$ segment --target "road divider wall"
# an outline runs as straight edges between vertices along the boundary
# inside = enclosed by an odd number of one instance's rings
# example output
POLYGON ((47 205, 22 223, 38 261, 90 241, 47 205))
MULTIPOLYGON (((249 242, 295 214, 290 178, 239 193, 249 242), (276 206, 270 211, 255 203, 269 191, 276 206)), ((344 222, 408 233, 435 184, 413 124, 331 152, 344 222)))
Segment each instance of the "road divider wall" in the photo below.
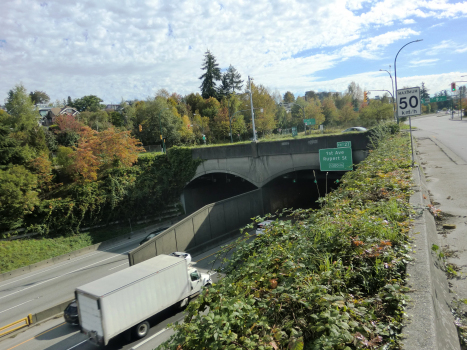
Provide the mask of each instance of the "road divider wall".
POLYGON ((47 309, 34 314, 30 314, 24 318, 18 320, 10 324, 0 328, 0 337, 7 335, 11 335, 22 330, 22 328, 32 325, 63 313, 66 308, 74 299, 70 299, 47 309))
POLYGON ((188 216, 149 241, 138 247, 128 253, 130 267, 131 266, 161 254, 168 254, 177 251, 187 251, 193 254, 199 254, 238 234, 240 228, 250 223, 252 218, 264 214, 262 195, 262 190, 258 189, 231 198, 207 205, 188 216))

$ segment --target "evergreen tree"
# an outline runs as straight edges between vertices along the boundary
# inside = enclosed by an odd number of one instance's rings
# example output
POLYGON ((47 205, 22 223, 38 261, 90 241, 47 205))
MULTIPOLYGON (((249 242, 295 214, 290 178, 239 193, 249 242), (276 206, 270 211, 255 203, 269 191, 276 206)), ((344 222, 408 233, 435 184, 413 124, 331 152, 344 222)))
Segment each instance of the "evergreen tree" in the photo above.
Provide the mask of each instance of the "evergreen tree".
POLYGON ((430 98, 430 94, 428 92, 429 90, 425 87, 425 83, 423 82, 421 83, 420 94, 420 98, 424 99, 428 99, 430 98))
POLYGON ((70 96, 68 96, 67 100, 67 104, 68 106, 72 106, 73 104, 73 102, 70 96))
POLYGON ((202 97, 206 99, 212 97, 217 97, 216 82, 221 79, 221 74, 219 66, 215 58, 209 50, 205 54, 204 62, 202 68, 206 72, 198 79, 202 79, 202 83, 200 87, 202 97))
POLYGON ((226 73, 228 80, 229 86, 230 88, 233 92, 241 90, 243 85, 243 80, 241 80, 241 76, 235 68, 231 65, 230 65, 226 73))
POLYGON ((229 95, 232 91, 230 83, 228 74, 226 72, 224 75, 223 73, 221 80, 221 84, 218 89, 218 97, 220 98, 229 95))

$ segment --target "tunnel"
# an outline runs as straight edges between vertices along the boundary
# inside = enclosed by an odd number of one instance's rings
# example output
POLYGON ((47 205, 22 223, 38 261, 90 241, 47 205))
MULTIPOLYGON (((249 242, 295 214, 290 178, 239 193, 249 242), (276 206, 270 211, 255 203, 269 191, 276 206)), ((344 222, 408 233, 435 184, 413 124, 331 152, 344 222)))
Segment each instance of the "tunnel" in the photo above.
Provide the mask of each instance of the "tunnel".
MULTIPOLYGON (((267 183, 261 188, 263 201, 264 213, 273 213, 284 208, 299 208, 306 209, 319 207, 318 198, 333 190, 337 187, 344 172, 322 172, 318 170, 299 170, 280 175, 267 183)), ((181 196, 181 202, 185 210, 186 214, 190 214, 206 205, 226 199, 257 189, 258 187, 242 177, 226 173, 211 173, 200 176, 189 183, 185 188, 181 196)))

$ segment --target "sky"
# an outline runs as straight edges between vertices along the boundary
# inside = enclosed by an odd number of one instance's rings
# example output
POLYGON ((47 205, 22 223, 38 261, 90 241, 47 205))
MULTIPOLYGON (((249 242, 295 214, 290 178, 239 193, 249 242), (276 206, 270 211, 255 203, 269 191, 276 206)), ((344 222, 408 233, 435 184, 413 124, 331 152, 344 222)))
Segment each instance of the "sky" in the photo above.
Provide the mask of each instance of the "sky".
POLYGON ((303 96, 306 90, 344 92, 352 80, 365 90, 392 90, 391 77, 383 69, 388 70, 394 79, 394 59, 399 50, 409 42, 421 39, 402 48, 397 59, 397 88, 419 86, 423 81, 431 94, 450 88, 451 81, 467 80, 467 1, 443 0, 257 0, 253 1, 239 0, 102 0, 96 1, 0 0, 0 105, 15 85, 22 83, 28 91, 45 91, 52 101, 97 94, 106 103, 118 103, 122 100, 144 99, 155 96, 158 90, 163 89, 183 95, 200 92, 203 59, 208 49, 214 56, 223 72, 232 64, 246 81, 250 75, 257 83, 281 94, 290 91, 296 96, 303 96))

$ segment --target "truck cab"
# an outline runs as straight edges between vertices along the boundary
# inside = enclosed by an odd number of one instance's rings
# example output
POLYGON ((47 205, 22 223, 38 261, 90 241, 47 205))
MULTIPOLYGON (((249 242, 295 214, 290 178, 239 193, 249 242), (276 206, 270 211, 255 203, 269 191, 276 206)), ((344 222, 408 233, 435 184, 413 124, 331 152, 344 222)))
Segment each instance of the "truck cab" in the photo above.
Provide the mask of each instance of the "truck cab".
POLYGON ((200 273, 197 269, 189 265, 188 270, 188 274, 190 279, 191 285, 191 295, 192 297, 198 294, 203 288, 203 287, 212 285, 212 281, 209 275, 204 273, 200 273))

